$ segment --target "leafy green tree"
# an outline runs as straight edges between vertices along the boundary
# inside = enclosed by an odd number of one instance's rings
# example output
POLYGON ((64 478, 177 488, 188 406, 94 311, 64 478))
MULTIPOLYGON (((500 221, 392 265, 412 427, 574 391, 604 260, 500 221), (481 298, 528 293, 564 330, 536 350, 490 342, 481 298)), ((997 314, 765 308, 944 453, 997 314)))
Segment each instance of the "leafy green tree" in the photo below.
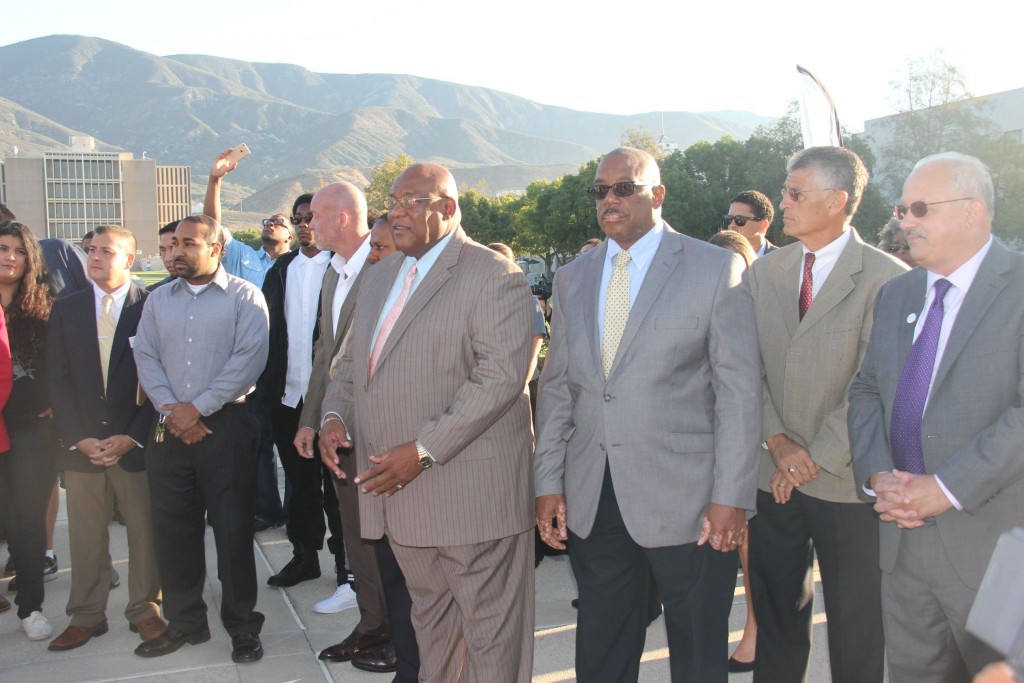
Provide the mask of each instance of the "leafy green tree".
POLYGON ((648 129, 646 125, 642 124, 637 128, 629 128, 624 131, 620 139, 621 145, 644 150, 648 152, 658 160, 663 159, 666 155, 657 137, 648 129))
POLYGON ((248 228, 247 229, 235 230, 232 231, 232 237, 237 240, 257 250, 263 246, 262 239, 262 232, 259 230, 248 228))
POLYGON ((405 153, 401 153, 396 157, 389 156, 380 164, 374 167, 373 174, 369 183, 364 190, 368 207, 384 210, 389 202, 388 198, 394 181, 407 167, 415 163, 414 159, 405 153))

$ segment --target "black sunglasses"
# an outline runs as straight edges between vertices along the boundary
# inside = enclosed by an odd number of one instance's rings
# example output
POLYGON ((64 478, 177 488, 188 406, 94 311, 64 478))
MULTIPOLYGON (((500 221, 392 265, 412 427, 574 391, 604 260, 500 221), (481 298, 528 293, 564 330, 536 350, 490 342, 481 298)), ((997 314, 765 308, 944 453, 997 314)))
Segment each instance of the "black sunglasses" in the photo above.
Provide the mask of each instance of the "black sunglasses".
POLYGON ((904 250, 909 251, 909 245, 904 242, 899 243, 894 243, 886 245, 884 249, 886 252, 894 254, 904 250))
POLYGON ((722 216, 722 228, 727 230, 734 221, 738 227, 744 227, 748 221, 753 221, 758 222, 760 219, 748 216, 736 215, 727 215, 722 216))
POLYGON ((908 205, 898 204, 894 206, 893 215, 899 219, 903 219, 909 211, 916 218, 922 218, 927 215, 929 206, 961 201, 968 201, 974 199, 973 197, 960 198, 933 202, 928 203, 921 201, 914 202, 908 205))
POLYGON ((285 227, 288 223, 282 218, 269 218, 261 220, 262 226, 265 228, 275 225, 281 227, 285 227))
POLYGON ((304 223, 311 223, 313 216, 312 214, 301 215, 303 216, 295 215, 291 216, 290 220, 293 225, 298 226, 304 223))
POLYGON ((605 199, 609 191, 612 191, 616 197, 624 198, 633 195, 638 187, 649 187, 654 186, 650 183, 645 183, 633 181, 624 181, 615 183, 611 185, 596 184, 587 188, 587 192, 590 197, 596 201, 605 199))

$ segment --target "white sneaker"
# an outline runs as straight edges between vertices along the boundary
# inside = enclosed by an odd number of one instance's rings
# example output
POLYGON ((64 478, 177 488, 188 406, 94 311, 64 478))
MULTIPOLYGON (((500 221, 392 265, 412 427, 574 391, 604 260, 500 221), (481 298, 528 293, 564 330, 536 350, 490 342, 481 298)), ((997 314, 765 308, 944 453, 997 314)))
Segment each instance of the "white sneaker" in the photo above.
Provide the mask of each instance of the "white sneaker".
POLYGON ((53 629, 46 618, 38 611, 33 611, 30 616, 22 620, 22 628, 25 632, 29 640, 36 641, 44 640, 50 638, 53 633, 53 629))
POLYGON ((314 606, 314 611, 323 614, 328 614, 337 613, 357 606, 356 594, 348 583, 340 585, 332 596, 324 600, 317 602, 314 606))

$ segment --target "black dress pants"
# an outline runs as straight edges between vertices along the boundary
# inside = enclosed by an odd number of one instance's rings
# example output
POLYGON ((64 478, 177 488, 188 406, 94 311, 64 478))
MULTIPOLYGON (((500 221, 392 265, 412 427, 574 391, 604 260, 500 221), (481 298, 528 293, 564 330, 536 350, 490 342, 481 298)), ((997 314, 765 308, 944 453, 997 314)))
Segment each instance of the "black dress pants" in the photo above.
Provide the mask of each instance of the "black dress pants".
POLYGON ((373 543, 379 568, 390 626, 392 641, 395 648, 398 662, 398 668, 392 683, 417 683, 420 663, 418 646, 415 631, 411 619, 411 611, 412 601, 406 585, 405 578, 391 548, 387 535, 382 540, 373 543))
POLYGON ((770 492, 757 491, 758 514, 749 522, 749 580, 758 628, 754 680, 763 683, 800 683, 805 680, 810 650, 814 591, 812 565, 817 554, 827 619, 832 683, 880 683, 883 679, 884 649, 881 604, 881 572, 879 566, 878 520, 871 505, 864 503, 838 503, 825 501, 794 491, 789 502, 778 505, 770 492))
POLYGON ((303 404, 301 400, 295 408, 278 403, 271 412, 271 424, 274 440, 287 478, 291 486, 291 495, 287 502, 287 536, 294 547, 317 551, 323 548, 325 533, 329 529, 331 534, 327 542, 329 550, 335 556, 338 570, 345 566, 339 505, 333 484, 326 469, 321 462, 318 449, 314 449, 314 458, 307 459, 300 456, 294 446, 294 440, 299 424, 303 404))
POLYGON ((152 435, 145 447, 158 566, 163 590, 163 611, 170 628, 188 632, 207 626, 207 607, 202 597, 206 574, 205 553, 205 517, 209 516, 217 551, 218 575, 222 588, 221 618, 225 628, 231 636, 260 632, 264 616, 255 610, 257 589, 253 542, 256 486, 256 448, 258 425, 245 404, 230 404, 202 420, 213 433, 190 447, 166 432, 162 443, 155 443, 152 435))
POLYGON ((596 519, 590 535, 584 539, 570 531, 569 556, 580 593, 576 647, 576 675, 580 683, 607 682, 637 682, 649 615, 649 577, 655 576, 664 608, 672 682, 723 683, 727 680, 728 640, 728 617, 734 591, 738 557, 736 552, 723 553, 695 543, 655 548, 642 547, 634 541, 623 523, 609 469, 606 468, 596 519))

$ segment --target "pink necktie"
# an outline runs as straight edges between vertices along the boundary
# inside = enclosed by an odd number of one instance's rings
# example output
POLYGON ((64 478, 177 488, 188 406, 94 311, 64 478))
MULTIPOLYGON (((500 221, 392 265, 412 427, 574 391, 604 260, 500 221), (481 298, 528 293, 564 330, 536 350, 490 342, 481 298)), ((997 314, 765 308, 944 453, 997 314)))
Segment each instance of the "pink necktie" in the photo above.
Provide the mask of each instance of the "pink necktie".
POLYGON ((369 366, 369 377, 372 377, 377 362, 384 345, 403 309, 410 293, 412 284, 418 272, 417 266, 413 264, 406 276, 399 296, 385 318, 382 324, 372 351, 369 366))

